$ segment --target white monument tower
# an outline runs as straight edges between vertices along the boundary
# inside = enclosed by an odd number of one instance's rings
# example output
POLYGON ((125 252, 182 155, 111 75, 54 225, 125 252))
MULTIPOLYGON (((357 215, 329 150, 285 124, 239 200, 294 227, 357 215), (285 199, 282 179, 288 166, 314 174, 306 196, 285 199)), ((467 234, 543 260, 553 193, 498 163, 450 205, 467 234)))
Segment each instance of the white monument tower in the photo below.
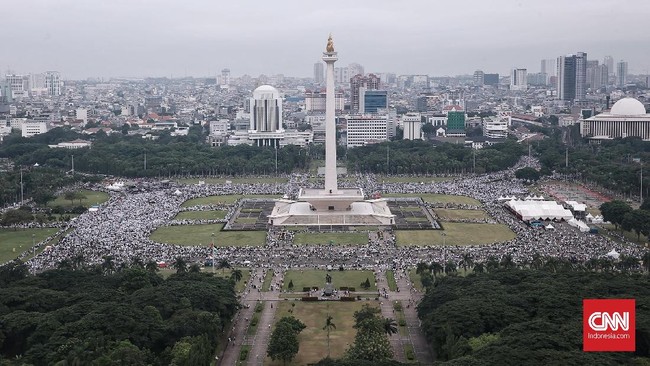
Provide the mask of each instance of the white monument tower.
POLYGON ((334 63, 338 60, 337 54, 334 50, 333 40, 330 33, 326 48, 326 52, 324 52, 322 58, 326 65, 326 103, 325 128, 326 136, 325 140, 326 150, 325 173, 325 191, 333 194, 337 194, 337 179, 336 162, 337 158, 336 149, 336 132, 335 109, 334 63))
POLYGON ((334 62, 338 60, 331 35, 330 35, 322 59, 327 64, 326 75, 326 112, 325 129, 326 133, 325 142, 326 157, 325 166, 325 183, 323 189, 312 189, 306 188, 300 189, 297 201, 282 199, 276 200, 276 204, 269 218, 269 224, 277 226, 306 226, 377 225, 392 225, 394 220, 386 201, 382 199, 364 200, 364 194, 362 188, 344 189, 339 189, 337 184, 336 153, 335 90, 334 85, 334 62))

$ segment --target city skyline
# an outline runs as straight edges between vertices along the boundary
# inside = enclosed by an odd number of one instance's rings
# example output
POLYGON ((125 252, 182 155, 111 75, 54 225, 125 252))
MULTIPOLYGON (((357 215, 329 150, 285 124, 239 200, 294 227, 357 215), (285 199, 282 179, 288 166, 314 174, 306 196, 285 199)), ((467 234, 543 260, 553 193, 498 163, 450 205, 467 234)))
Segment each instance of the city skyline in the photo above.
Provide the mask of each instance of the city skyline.
POLYGON ((434 76, 471 75, 475 69, 507 75, 514 66, 538 73, 540 61, 580 51, 601 62, 605 56, 612 55, 615 61, 626 60, 629 74, 647 74, 650 62, 642 47, 644 14, 650 13, 650 4, 642 1, 570 3, 555 1, 525 4, 510 0, 487 4, 465 0, 456 6, 464 12, 441 8, 440 4, 421 1, 412 2, 396 11, 394 3, 389 1, 350 3, 335 0, 325 6, 294 1, 253 6, 245 2, 215 4, 199 0, 182 6, 172 1, 117 1, 113 2, 66 0, 53 3, 43 0, 29 0, 5 4, 6 14, 29 14, 29 24, 24 24, 24 17, 7 17, 4 29, 20 29, 20 32, 2 32, 0 40, 7 51, 0 60, 3 73, 9 70, 22 74, 58 70, 64 79, 82 79, 90 77, 217 76, 222 68, 231 68, 233 76, 283 74, 288 76, 313 77, 313 64, 325 48, 326 35, 332 32, 343 64, 359 63, 369 72, 392 72, 398 74, 424 74, 434 76), (578 15, 601 27, 575 27, 575 20, 578 15), (610 31, 623 21, 626 25, 625 32, 610 31))

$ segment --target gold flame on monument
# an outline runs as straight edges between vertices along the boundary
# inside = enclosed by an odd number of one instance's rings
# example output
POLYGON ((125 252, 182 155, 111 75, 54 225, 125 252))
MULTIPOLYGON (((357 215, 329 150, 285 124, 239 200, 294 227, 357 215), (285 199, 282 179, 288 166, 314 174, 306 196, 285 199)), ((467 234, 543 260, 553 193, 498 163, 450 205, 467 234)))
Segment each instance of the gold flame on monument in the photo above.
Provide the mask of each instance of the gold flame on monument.
POLYGON ((330 53, 334 52, 334 46, 332 38, 332 37, 331 33, 328 38, 326 49, 327 54, 328 53, 330 53))

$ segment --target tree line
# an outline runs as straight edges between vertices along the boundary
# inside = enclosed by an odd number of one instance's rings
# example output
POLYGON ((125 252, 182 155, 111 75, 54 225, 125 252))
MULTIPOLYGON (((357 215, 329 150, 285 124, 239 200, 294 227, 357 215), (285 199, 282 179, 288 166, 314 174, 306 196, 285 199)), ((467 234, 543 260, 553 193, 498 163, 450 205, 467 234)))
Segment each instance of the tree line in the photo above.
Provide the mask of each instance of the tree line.
POLYGON ((488 364, 511 365, 534 365, 565 364, 570 365, 647 364, 647 358, 650 354, 650 314, 645 310, 650 298, 647 274, 626 272, 605 267, 599 270, 587 271, 585 266, 573 265, 569 260, 558 266, 557 259, 538 257, 538 263, 523 267, 497 262, 487 271, 475 271, 467 276, 443 275, 436 274, 435 281, 426 281, 425 277, 433 272, 432 266, 422 263, 418 268, 426 283, 426 294, 417 308, 423 330, 438 360, 444 365, 471 365, 488 364), (637 302, 636 323, 636 353, 600 353, 582 352, 582 302, 583 298, 635 298, 637 302))
POLYGON ((187 268, 179 263, 178 272, 165 279, 158 275, 156 262, 144 263, 135 257, 130 265, 115 266, 111 257, 105 257, 104 263, 85 267, 82 255, 60 262, 59 268, 30 276, 25 265, 16 261, 0 268, 0 364, 7 365, 113 365, 117 364, 130 365, 209 365, 214 358, 216 348, 225 329, 238 309, 233 280, 219 278, 187 268))

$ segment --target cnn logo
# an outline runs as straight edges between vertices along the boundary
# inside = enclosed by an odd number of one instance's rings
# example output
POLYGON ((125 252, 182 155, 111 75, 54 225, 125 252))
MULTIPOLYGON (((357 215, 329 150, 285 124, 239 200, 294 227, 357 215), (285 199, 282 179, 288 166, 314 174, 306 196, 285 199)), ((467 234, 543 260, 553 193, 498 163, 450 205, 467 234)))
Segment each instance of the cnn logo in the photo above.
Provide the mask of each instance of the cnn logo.
POLYGON ((600 352, 605 351, 634 351, 636 347, 635 340, 635 299, 583 299, 583 350, 600 352))
POLYGON ((627 331, 629 330, 629 312, 622 312, 624 313, 615 312, 610 315, 609 313, 605 312, 594 312, 588 319, 588 323, 591 328, 595 331, 605 331, 609 330, 614 331, 619 331, 619 325, 622 330, 627 331))

